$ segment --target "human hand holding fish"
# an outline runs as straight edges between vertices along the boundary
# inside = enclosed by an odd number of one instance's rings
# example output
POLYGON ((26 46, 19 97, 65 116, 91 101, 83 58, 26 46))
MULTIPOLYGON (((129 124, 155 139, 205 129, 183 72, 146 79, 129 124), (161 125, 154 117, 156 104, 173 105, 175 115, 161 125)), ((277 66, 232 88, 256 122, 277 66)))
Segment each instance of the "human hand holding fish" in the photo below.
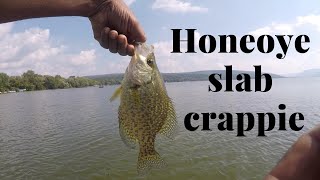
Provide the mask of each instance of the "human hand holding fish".
POLYGON ((134 52, 134 42, 146 42, 146 36, 142 28, 134 15, 125 3, 121 0, 45 0, 30 0, 26 1, 16 0, 0 0, 0 23, 5 23, 25 19, 45 17, 68 16, 77 16, 88 17, 92 26, 94 37, 100 44, 104 48, 109 49, 110 52, 119 54, 124 56, 127 55, 133 56, 134 52))
POLYGON ((103 48, 109 49, 110 52, 114 53, 118 53, 123 56, 128 55, 132 56, 134 53, 134 42, 146 42, 146 36, 143 30, 138 21, 134 15, 125 3, 121 0, 95 0, 96 12, 89 16, 92 26, 94 37, 100 44, 103 48))

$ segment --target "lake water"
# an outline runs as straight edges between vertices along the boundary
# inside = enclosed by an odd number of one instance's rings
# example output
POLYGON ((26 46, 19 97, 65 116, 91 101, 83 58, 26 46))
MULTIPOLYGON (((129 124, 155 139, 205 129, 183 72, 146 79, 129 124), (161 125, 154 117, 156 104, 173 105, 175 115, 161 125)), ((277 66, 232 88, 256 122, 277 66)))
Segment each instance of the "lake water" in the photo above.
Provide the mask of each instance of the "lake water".
POLYGON ((320 79, 315 77, 310 79, 273 79, 273 86, 270 92, 264 93, 207 93, 209 82, 193 82, 171 83, 167 84, 168 93, 175 103, 179 124, 179 134, 173 141, 159 136, 156 142, 156 149, 168 164, 167 168, 157 171, 152 171, 149 175, 142 177, 137 176, 136 167, 138 152, 127 148, 121 141, 118 131, 117 109, 120 101, 111 103, 107 100, 112 94, 117 86, 110 86, 103 88, 90 88, 44 91, 0 95, 0 179, 37 179, 73 179, 215 179, 221 180, 228 179, 262 179, 278 161, 286 151, 299 136, 320 122, 319 118, 320 106, 320 79), (266 133, 268 137, 257 137, 257 127, 247 133, 247 137, 236 137, 236 132, 217 131, 218 119, 212 120, 210 132, 197 131, 193 132, 186 130, 183 123, 185 115, 190 112, 229 112, 233 113, 242 112, 272 112, 276 115, 280 111, 277 106, 282 103, 287 105, 286 113, 288 116, 295 112, 301 112, 305 117, 303 130, 296 132, 291 130, 285 131, 272 131, 266 133))

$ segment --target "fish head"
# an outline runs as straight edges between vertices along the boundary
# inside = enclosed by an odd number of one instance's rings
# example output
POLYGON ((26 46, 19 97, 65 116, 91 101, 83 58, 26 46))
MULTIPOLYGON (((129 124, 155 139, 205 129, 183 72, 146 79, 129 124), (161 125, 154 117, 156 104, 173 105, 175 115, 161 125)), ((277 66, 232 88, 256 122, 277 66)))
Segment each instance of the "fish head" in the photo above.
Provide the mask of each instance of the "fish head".
POLYGON ((152 45, 148 45, 143 43, 135 45, 135 53, 133 57, 132 57, 128 67, 127 68, 125 77, 130 87, 138 87, 151 83, 156 72, 158 71, 155 59, 154 51, 154 47, 152 45))

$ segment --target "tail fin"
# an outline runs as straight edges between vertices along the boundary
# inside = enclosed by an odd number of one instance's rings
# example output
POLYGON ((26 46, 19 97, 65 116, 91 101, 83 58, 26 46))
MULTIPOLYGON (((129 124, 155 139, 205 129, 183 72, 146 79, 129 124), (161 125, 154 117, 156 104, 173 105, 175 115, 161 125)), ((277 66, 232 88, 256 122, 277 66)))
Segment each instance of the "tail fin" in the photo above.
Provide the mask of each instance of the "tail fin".
POLYGON ((148 154, 142 153, 144 151, 140 151, 139 153, 138 162, 138 173, 139 175, 143 175, 147 174, 150 170, 155 169, 161 169, 167 166, 165 162, 155 150, 151 151, 153 152, 148 152, 148 154))

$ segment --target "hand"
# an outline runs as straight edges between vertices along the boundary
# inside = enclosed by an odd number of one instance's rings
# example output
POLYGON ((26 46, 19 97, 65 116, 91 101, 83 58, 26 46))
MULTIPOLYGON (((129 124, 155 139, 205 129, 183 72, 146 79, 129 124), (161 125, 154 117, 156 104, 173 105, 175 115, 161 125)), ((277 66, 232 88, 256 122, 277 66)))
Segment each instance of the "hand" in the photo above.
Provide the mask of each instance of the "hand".
POLYGON ((94 38, 99 42, 101 46, 107 49, 113 53, 118 53, 124 56, 128 55, 132 56, 134 53, 134 49, 133 42, 145 42, 146 38, 145 34, 134 15, 127 6, 122 0, 99 0, 95 1, 97 9, 97 12, 90 16, 89 18, 91 22, 94 35, 94 38))
POLYGON ((283 158, 278 164, 265 179, 266 180, 309 180, 320 179, 320 126, 318 126, 305 135, 301 136, 289 150, 283 158))

